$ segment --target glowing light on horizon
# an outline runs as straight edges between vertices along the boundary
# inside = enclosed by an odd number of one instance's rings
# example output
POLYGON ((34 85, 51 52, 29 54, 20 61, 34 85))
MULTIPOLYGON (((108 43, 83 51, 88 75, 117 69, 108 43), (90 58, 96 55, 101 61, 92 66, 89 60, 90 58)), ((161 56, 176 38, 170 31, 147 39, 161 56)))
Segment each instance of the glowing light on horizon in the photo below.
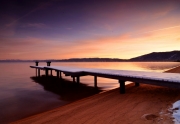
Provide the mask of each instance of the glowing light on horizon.
POLYGON ((176 26, 175 26, 164 28, 155 30, 144 32, 141 34, 145 33, 149 33, 158 31, 170 29, 176 28, 180 28, 180 25, 176 26))

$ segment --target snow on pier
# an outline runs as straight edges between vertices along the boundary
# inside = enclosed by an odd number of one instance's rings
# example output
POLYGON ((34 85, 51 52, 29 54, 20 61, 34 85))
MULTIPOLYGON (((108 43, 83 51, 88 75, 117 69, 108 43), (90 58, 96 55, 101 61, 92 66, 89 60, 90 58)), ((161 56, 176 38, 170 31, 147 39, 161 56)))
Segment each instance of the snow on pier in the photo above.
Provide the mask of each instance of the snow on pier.
POLYGON ((52 74, 52 70, 54 70, 58 73, 57 74, 58 77, 60 73, 60 79, 61 77, 61 72, 63 72, 66 76, 70 76, 74 78, 73 79, 74 82, 76 77, 77 79, 77 83, 79 83, 79 78, 82 76, 90 75, 95 77, 94 78, 95 87, 97 87, 97 77, 101 77, 115 79, 119 80, 120 86, 120 91, 121 93, 125 93, 125 81, 130 81, 135 82, 135 86, 139 86, 139 83, 142 83, 154 85, 169 87, 180 88, 180 74, 170 73, 151 72, 137 71, 124 70, 106 69, 88 68, 73 67, 59 66, 53 66, 47 65, 49 66, 29 66, 32 68, 36 68, 37 72, 38 70, 38 74, 40 77, 40 70, 42 69, 46 71, 46 75, 48 76, 48 70, 51 70, 51 74, 52 74))

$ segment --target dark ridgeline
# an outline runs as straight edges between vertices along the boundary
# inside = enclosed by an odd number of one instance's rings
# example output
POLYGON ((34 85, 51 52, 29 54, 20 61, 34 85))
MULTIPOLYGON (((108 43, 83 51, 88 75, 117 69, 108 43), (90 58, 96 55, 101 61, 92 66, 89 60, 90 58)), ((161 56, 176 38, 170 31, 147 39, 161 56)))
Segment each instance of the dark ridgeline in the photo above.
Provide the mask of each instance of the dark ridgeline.
POLYGON ((172 61, 176 62, 174 61, 179 62, 180 62, 180 51, 172 51, 168 52, 154 52, 147 54, 137 57, 129 59, 129 61, 143 61, 141 62, 148 61, 166 61, 164 62, 169 61, 171 62, 172 61))
POLYGON ((128 61, 124 59, 112 58, 71 58, 69 59, 64 59, 58 60, 54 59, 42 60, 21 60, 17 59, 13 60, 14 59, 10 60, 0 60, 0 62, 117 62, 128 61))
POLYGON ((60 60, 58 61, 67 62, 118 62, 127 61, 125 59, 111 58, 72 58, 70 59, 66 59, 60 60))
POLYGON ((150 61, 155 62, 180 62, 180 51, 171 51, 167 52, 154 52, 147 54, 136 57, 129 59, 110 58, 78 58, 62 59, 58 60, 54 59, 42 60, 22 60, 16 59, 12 60, 14 59, 6 60, 0 60, 0 62, 36 62, 34 61, 43 62, 49 62, 47 61, 56 62, 135 62, 133 61, 138 62, 138 61, 141 62, 146 62, 150 61))

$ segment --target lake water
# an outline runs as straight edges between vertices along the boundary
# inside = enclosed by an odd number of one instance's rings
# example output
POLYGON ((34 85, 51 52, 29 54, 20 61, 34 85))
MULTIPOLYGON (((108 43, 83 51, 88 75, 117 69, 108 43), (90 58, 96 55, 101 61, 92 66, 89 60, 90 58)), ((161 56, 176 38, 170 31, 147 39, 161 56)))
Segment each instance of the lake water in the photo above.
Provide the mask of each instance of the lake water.
MULTIPOLYGON (((0 123, 8 123, 28 116, 45 111, 67 104, 69 101, 62 100, 60 95, 54 93, 47 90, 41 85, 30 78, 35 75, 35 69, 32 69, 28 66, 36 64, 32 62, 18 62, 14 63, 10 62, 6 63, 2 62, 0 65, 1 72, 0 70, 0 123)), ((127 70, 152 71, 158 72, 162 72, 169 69, 180 65, 180 63, 176 62, 59 62, 55 62, 50 65, 73 66, 77 67, 96 68, 116 69, 127 70)), ((101 78, 98 78, 98 86, 104 90, 108 90, 110 89, 117 88, 119 85, 117 80, 101 78)), ((89 76, 81 77, 80 82, 89 86, 94 86, 93 80, 94 82, 93 77, 89 76)), ((63 74, 63 78, 72 81, 71 77, 65 77, 63 74)), ((46 63, 39 63, 39 65, 46 65, 46 63)), ((44 74, 44 71, 41 71, 41 74, 44 74)), ((52 75, 56 75, 54 71, 52 75)))

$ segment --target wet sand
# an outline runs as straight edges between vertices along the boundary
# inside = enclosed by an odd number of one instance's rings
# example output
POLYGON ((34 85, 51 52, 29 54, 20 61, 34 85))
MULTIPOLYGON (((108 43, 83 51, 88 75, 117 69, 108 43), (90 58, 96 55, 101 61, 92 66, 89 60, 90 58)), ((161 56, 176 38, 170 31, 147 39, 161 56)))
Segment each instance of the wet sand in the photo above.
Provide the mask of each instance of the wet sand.
MULTIPOLYGON (((13 123, 20 124, 28 124, 32 123, 38 124, 43 123, 56 124, 78 124, 82 123, 91 124, 97 123, 98 124, 120 123, 125 124, 154 124, 158 123, 169 124, 173 123, 171 116, 171 114, 168 110, 172 105, 176 101, 180 100, 180 89, 176 89, 168 88, 157 86, 142 84, 141 83, 139 87, 135 87, 133 83, 126 86, 126 94, 119 94, 119 88, 109 91, 98 94, 66 105, 53 110, 49 111, 29 117, 18 121, 13 123)), ((173 72, 180 73, 180 67, 178 67, 166 72, 173 72)))

